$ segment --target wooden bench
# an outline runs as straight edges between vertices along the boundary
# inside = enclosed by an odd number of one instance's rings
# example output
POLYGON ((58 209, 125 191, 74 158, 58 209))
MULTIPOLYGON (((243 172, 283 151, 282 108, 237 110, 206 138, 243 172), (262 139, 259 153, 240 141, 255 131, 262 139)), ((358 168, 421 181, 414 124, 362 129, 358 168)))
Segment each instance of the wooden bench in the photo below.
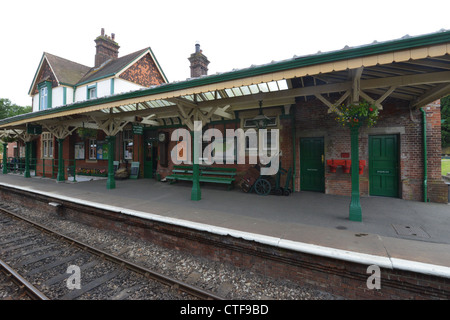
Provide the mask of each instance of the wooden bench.
MULTIPOLYGON (((212 167, 203 166, 199 166, 199 182, 203 182, 223 184, 228 184, 230 189, 234 187, 234 183, 236 174, 236 168, 212 167)), ((172 170, 172 174, 166 177, 167 180, 171 180, 171 184, 175 183, 178 181, 193 181, 193 166, 174 166, 172 170)))

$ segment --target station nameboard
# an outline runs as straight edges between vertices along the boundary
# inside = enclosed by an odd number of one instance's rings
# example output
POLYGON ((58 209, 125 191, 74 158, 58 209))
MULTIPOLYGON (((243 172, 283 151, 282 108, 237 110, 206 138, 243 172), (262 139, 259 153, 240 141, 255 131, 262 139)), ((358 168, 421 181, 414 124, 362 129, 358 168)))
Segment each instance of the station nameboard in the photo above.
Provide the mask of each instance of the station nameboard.
POLYGON ((27 127, 27 132, 28 134, 32 134, 37 135, 42 134, 42 126, 40 125, 32 125, 28 124, 27 127))
POLYGON ((143 126, 135 125, 134 124, 132 128, 133 130, 133 134, 138 135, 142 135, 143 133, 143 126))

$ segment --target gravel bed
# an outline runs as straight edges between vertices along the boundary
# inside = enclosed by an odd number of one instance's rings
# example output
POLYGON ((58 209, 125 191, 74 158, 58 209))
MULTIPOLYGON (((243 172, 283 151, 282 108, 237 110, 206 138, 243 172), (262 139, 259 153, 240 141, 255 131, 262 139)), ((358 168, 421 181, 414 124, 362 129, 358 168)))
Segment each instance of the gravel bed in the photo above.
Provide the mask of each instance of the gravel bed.
MULTIPOLYGON (((161 247, 144 240, 119 233, 100 229, 44 212, 38 211, 7 204, 11 207, 20 209, 20 214, 32 220, 40 223, 52 229, 93 246, 99 247, 105 251, 160 273, 191 284, 212 292, 227 299, 250 300, 331 300, 342 298, 304 286, 300 286, 292 281, 276 279, 262 275, 221 262, 213 261, 187 253, 161 247)), ((152 299, 151 290, 142 286, 138 279, 129 279, 129 287, 135 286, 141 290, 130 295, 112 281, 107 288, 98 289, 103 291, 107 290, 109 298, 146 299, 152 299), (147 292, 147 295, 140 295, 139 292, 147 292)), ((81 299, 102 299, 97 297, 95 291, 91 291, 88 296, 82 296, 81 299)), ((163 299, 173 299, 169 289, 163 299)), ((83 282, 89 275, 89 271, 83 271, 83 282)), ((105 266, 97 266, 93 269, 101 272, 105 272, 96 268, 105 268, 105 266)), ((33 281, 39 282, 39 278, 33 281)), ((0 288, 0 298, 2 293, 0 288)))

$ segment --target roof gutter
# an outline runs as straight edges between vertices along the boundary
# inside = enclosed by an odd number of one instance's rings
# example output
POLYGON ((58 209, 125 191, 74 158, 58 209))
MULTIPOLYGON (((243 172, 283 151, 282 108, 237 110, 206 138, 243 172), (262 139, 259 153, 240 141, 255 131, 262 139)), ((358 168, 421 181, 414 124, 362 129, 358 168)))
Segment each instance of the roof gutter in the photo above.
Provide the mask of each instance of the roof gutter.
POLYGON ((0 121, 0 126, 16 121, 64 111, 103 104, 103 103, 114 102, 131 98, 138 98, 151 95, 186 89, 212 84, 257 76, 282 71, 314 65, 348 59, 390 52, 406 49, 411 49, 423 46, 440 44, 450 42, 450 30, 410 38, 406 38, 341 50, 301 57, 250 68, 197 78, 179 82, 164 84, 156 87, 98 99, 90 101, 85 101, 53 109, 47 109, 40 112, 36 112, 5 119, 0 121))

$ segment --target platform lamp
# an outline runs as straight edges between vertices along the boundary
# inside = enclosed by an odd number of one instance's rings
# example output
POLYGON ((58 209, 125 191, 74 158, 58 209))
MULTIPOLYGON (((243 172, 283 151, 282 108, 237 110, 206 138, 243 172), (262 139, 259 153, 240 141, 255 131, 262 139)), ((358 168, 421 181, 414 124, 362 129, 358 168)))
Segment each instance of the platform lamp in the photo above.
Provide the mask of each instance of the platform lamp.
POLYGON ((262 102, 260 99, 259 104, 259 113, 256 117, 252 119, 257 129, 265 129, 267 126, 269 122, 270 118, 269 118, 263 114, 262 109, 262 102))

